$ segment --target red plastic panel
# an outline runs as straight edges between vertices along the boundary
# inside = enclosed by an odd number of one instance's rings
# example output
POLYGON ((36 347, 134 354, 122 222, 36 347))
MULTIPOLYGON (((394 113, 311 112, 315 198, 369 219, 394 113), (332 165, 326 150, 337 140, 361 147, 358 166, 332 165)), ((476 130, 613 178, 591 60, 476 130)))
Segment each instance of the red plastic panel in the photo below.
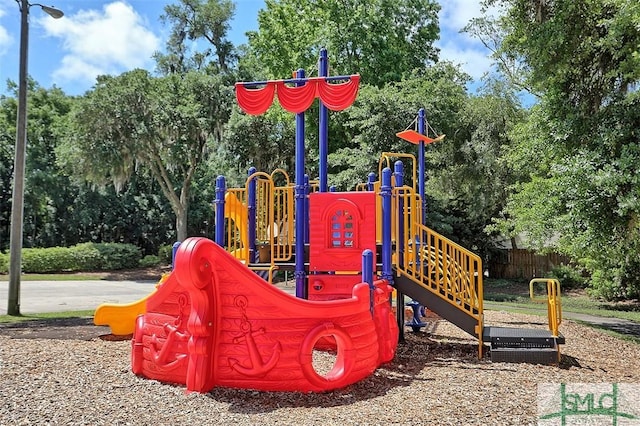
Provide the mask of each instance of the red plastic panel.
POLYGON ((352 294, 352 290, 355 285, 362 282, 362 275, 345 275, 313 274, 308 277, 309 282, 308 295, 308 300, 333 300, 350 298, 352 294))
POLYGON ((181 245, 176 256, 175 268, 171 275, 147 301, 147 313, 138 318, 132 344, 132 368, 135 374, 152 379, 186 385, 189 391, 207 392, 216 386, 274 391, 322 392, 347 386, 367 377, 380 365, 392 359, 397 343, 398 329, 387 299, 393 289, 385 280, 375 281, 373 316, 371 310, 371 292, 367 284, 355 284, 350 297, 342 300, 314 301, 298 299, 267 283, 212 241, 202 238, 189 238, 181 245), (334 367, 327 373, 316 371, 313 364, 313 351, 326 346, 326 342, 332 342, 337 355, 334 367))
POLYGON ((330 192, 326 193, 313 193, 309 195, 309 206, 310 227, 309 231, 310 249, 309 257, 310 271, 324 272, 335 271, 347 271, 360 272, 362 267, 362 252, 366 249, 371 249, 376 259, 376 194, 372 192, 330 192))

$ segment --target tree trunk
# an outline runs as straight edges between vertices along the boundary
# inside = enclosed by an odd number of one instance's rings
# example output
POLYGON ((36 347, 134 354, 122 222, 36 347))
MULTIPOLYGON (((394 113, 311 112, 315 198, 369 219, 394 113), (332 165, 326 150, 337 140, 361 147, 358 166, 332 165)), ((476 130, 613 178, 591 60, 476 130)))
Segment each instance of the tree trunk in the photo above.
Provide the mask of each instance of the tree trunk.
POLYGON ((176 211, 176 228, 178 241, 183 242, 187 237, 187 222, 189 202, 189 191, 190 187, 191 177, 193 173, 193 168, 187 174, 187 176, 183 182, 182 188, 180 193, 179 202, 179 207, 176 211))
POLYGON ((180 212, 176 212, 176 221, 177 241, 182 242, 187 238, 187 208, 181 208, 180 212))

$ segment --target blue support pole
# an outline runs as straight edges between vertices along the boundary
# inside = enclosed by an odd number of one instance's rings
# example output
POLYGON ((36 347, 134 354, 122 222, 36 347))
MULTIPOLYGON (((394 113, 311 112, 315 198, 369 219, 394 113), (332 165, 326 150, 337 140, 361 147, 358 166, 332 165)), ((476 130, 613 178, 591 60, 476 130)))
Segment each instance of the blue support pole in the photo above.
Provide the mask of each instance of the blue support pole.
POLYGON ((362 280, 369 285, 370 295, 370 311, 373 316, 374 311, 375 293, 375 287, 373 281, 373 252, 369 249, 365 249, 362 254, 362 280))
MULTIPOLYGON (((422 224, 426 226, 427 199, 426 201, 425 186, 426 173, 425 166, 425 142, 420 139, 418 147, 419 182, 419 192, 422 202, 422 224)), ((426 121, 424 108, 420 108, 418 114, 418 133, 425 135, 425 121, 426 121)))
POLYGON ((310 225, 309 227, 310 220, 309 213, 309 197, 308 197, 310 190, 309 178, 308 174, 304 174, 304 179, 305 207, 304 214, 306 227, 305 225, 305 233, 304 238, 305 244, 309 244, 309 231, 310 225))
MULTIPOLYGON (((328 178, 328 163, 327 159, 328 155, 328 109, 320 100, 319 107, 319 179, 320 181, 319 192, 327 192, 328 178)), ((319 69, 319 77, 328 77, 329 64, 328 59, 327 49, 323 48, 320 50, 319 69)))
MULTIPOLYGON (((296 127, 295 150, 296 154, 295 177, 295 267, 296 297, 307 299, 306 277, 305 268, 305 230, 306 226, 305 205, 305 200, 306 196, 304 183, 305 167, 305 115, 302 111, 301 113, 296 114, 296 127)), ((304 70, 299 69, 296 74, 297 79, 302 79, 306 76, 304 70)), ((304 82, 298 82, 297 85, 304 85, 304 82)))
POLYGON ((381 255, 382 259, 382 269, 381 274, 382 278, 388 280, 391 285, 393 282, 392 258, 391 225, 391 204, 392 200, 391 171, 389 168, 385 168, 382 173, 382 181, 380 194, 382 197, 382 251, 381 255))
MULTIPOLYGON (((396 248, 398 267, 402 268, 404 264, 404 201, 400 196, 398 199, 398 215, 396 233, 396 248)), ((398 341, 404 342, 404 294, 400 293, 400 291, 396 291, 396 320, 399 330, 398 341)), ((396 161, 393 166, 394 170, 394 178, 396 187, 400 187, 404 185, 404 166, 401 161, 396 161)), ((391 181, 389 181, 389 185, 391 185, 391 181)), ((388 209, 392 209, 390 205, 388 209)))
POLYGON ((181 242, 175 242, 172 246, 172 271, 175 267, 175 260, 177 251, 181 244, 181 242))
MULTIPOLYGON (((249 184, 247 198, 248 220, 248 233, 249 255, 249 262, 255 262, 255 257, 257 253, 256 240, 256 211, 257 207, 256 192, 256 180, 252 178, 249 184)), ((256 168, 251 166, 248 170, 248 176, 250 176, 256 172, 256 168)))
POLYGON ((225 204, 226 182, 224 176, 218 176, 216 180, 216 188, 215 186, 216 197, 214 202, 215 206, 215 241, 219 246, 224 247, 225 239, 225 217, 224 212, 225 204))
POLYGON ((368 191, 373 191, 374 189, 374 184, 376 180, 376 175, 374 172, 370 172, 368 175, 367 187, 368 191))
MULTIPOLYGON (((404 231, 404 199, 399 196, 398 201, 397 233, 396 237, 397 243, 396 245, 398 253, 398 263, 401 268, 404 266, 404 245, 403 243, 405 238, 404 231)), ((394 163, 394 175, 396 188, 403 187, 404 171, 404 164, 399 160, 394 163)))

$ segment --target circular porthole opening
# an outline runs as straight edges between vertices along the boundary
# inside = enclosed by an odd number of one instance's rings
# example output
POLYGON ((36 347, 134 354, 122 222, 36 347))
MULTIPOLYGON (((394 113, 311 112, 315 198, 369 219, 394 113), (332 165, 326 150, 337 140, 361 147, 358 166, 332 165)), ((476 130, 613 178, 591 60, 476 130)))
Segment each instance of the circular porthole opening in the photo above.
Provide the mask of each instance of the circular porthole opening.
POLYGON ((348 376, 355 363, 355 358, 353 348, 353 343, 350 337, 345 331, 331 323, 322 323, 309 332, 303 342, 300 354, 301 365, 305 376, 311 383, 320 388, 328 389, 331 383, 337 383, 343 380, 348 376))
POLYGON ((332 335, 326 336, 316 342, 312 350, 312 366, 315 372, 320 376, 326 379, 333 377, 342 369, 342 366, 337 366, 338 357, 337 346, 335 336, 332 335))

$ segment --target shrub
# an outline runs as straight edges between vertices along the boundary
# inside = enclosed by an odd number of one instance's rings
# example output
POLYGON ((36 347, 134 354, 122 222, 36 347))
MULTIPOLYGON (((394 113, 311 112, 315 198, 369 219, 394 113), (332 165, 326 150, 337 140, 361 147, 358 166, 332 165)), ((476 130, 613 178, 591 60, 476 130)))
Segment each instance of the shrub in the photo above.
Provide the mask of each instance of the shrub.
POLYGON ((10 254, 0 253, 0 273, 8 273, 9 255, 10 254))
POLYGON ((587 285, 587 279, 582 275, 582 271, 572 266, 568 265, 559 265, 551 269, 550 273, 552 278, 556 278, 561 284, 561 289, 568 289, 585 288, 587 285))
POLYGON ((77 266, 77 270, 88 271, 93 271, 102 269, 103 263, 102 255, 93 243, 83 243, 69 248, 73 256, 74 261, 77 266))
POLYGON ((155 255, 145 255, 140 261, 139 266, 144 267, 151 267, 161 265, 162 261, 160 257, 155 255))
POLYGON ((142 256, 141 251, 138 247, 130 244, 116 243, 92 243, 96 250, 100 253, 103 263, 101 269, 106 270, 111 270, 135 268, 137 267, 142 256))
MULTIPOLYGON (((131 244, 109 243, 83 243, 72 247, 30 248, 23 249, 21 266, 24 273, 44 273, 107 270, 114 270, 138 267, 142 256, 139 248, 131 244)), ((8 262, 9 254, 0 254, 0 273, 8 273, 8 262)))
POLYGON ((54 247, 50 248, 27 248, 22 250, 22 259, 21 266, 23 272, 34 273, 67 272, 79 270, 78 265, 75 261, 72 252, 68 248, 60 247, 54 247))
POLYGON ((172 245, 164 245, 159 248, 158 252, 158 256, 161 260, 163 263, 167 263, 168 264, 172 263, 173 252, 173 248, 172 245))

